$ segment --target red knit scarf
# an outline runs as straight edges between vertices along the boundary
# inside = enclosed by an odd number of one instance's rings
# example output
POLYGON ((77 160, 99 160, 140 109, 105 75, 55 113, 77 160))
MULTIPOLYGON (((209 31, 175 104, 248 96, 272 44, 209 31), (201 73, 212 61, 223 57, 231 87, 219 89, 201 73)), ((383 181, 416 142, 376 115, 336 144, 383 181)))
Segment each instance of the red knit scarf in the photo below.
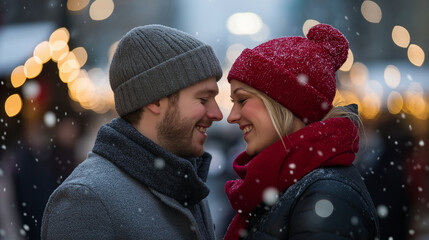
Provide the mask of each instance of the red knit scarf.
POLYGON ((348 166, 352 164, 359 147, 359 141, 358 130, 355 124, 350 120, 346 118, 332 118, 321 122, 316 122, 289 135, 283 138, 287 151, 280 140, 265 149, 253 158, 244 152, 239 155, 233 162, 233 167, 240 179, 228 181, 225 186, 225 190, 233 209, 237 212, 228 229, 224 239, 229 240, 234 240, 239 239, 243 231, 247 231, 247 223, 249 219, 249 215, 257 206, 263 202, 264 189, 275 187, 279 192, 283 192, 289 187, 308 173, 317 168, 327 166, 348 166))

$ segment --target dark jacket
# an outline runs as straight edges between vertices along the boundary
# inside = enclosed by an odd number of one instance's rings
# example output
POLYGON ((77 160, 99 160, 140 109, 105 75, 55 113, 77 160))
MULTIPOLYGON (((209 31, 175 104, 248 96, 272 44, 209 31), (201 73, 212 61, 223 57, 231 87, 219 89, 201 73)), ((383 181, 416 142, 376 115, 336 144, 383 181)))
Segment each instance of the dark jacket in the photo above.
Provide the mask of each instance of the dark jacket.
POLYGON ((100 129, 93 151, 54 192, 51 196, 45 210, 42 223, 42 239, 164 239, 215 239, 213 224, 206 198, 208 190, 204 183, 206 178, 211 157, 206 152, 201 159, 186 159, 180 158, 166 151, 139 133, 130 124, 119 118, 104 126, 100 129))
POLYGON ((250 221, 247 240, 264 240, 287 239, 295 240, 302 239, 328 240, 337 239, 374 239, 379 236, 378 221, 375 208, 359 173, 353 165, 349 167, 335 167, 315 169, 289 188, 280 197, 273 207, 258 207, 253 213, 253 217, 250 221))

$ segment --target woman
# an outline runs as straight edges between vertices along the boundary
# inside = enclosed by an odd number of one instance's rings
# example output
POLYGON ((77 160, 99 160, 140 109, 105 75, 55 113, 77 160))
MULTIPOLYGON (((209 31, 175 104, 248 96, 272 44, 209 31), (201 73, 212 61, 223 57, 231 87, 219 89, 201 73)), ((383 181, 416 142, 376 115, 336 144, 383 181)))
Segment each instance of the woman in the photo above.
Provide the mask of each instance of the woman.
POLYGON ((225 189, 231 205, 237 213, 230 225, 224 239, 373 239, 379 236, 378 223, 374 206, 360 175, 352 163, 358 150, 359 137, 358 132, 358 118, 356 104, 345 107, 333 107, 332 103, 336 90, 336 78, 335 73, 347 59, 348 43, 346 39, 337 29, 325 24, 319 24, 310 29, 307 38, 299 37, 287 37, 271 40, 252 49, 245 49, 233 65, 227 79, 231 84, 231 95, 233 107, 228 118, 229 123, 238 124, 244 135, 244 139, 247 143, 246 150, 234 160, 233 166, 240 179, 226 182, 225 189))

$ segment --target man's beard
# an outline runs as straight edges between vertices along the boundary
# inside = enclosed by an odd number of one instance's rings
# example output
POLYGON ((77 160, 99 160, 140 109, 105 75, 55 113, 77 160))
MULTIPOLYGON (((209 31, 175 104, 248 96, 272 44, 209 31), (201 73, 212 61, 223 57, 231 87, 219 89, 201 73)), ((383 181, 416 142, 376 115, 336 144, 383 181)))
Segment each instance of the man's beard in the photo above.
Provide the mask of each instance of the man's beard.
POLYGON ((167 150, 176 155, 184 158, 189 157, 197 157, 201 156, 205 151, 193 145, 193 135, 195 127, 195 123, 188 119, 182 117, 176 106, 170 106, 167 111, 164 117, 161 121, 157 126, 157 136, 160 146, 167 150))

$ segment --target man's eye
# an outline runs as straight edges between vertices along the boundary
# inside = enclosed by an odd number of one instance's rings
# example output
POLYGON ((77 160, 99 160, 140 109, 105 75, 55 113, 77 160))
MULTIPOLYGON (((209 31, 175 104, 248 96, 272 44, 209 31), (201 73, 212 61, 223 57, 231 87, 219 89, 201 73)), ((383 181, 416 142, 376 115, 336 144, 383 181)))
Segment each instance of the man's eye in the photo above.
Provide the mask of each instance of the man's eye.
POLYGON ((208 98, 200 98, 201 103, 204 104, 208 102, 208 98))

